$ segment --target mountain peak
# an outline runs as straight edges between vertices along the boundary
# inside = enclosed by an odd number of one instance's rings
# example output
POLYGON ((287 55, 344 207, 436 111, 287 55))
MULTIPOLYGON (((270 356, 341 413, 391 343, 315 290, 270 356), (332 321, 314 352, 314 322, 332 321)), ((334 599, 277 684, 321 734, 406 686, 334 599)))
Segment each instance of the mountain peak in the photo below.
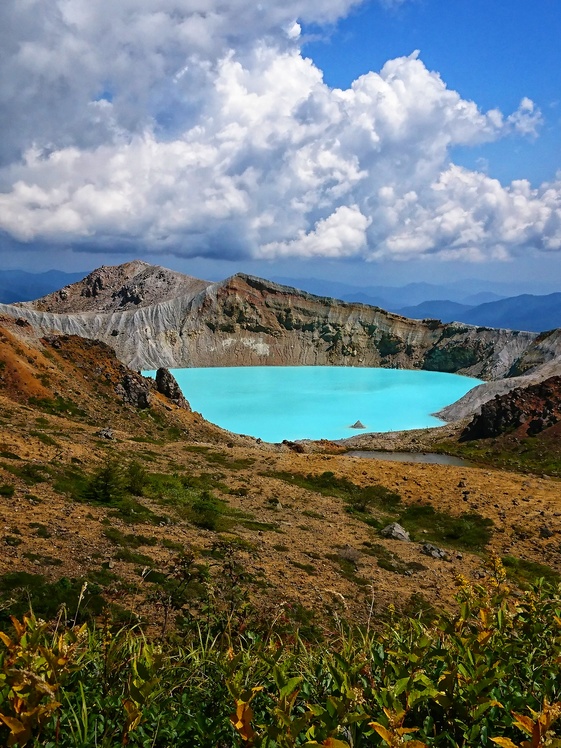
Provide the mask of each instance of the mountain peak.
POLYGON ((206 288, 211 283, 156 265, 152 265, 141 260, 135 260, 116 266, 102 266, 94 270, 83 279, 35 301, 26 303, 21 305, 43 312, 63 313, 128 311, 166 301, 181 296, 193 296, 206 288))

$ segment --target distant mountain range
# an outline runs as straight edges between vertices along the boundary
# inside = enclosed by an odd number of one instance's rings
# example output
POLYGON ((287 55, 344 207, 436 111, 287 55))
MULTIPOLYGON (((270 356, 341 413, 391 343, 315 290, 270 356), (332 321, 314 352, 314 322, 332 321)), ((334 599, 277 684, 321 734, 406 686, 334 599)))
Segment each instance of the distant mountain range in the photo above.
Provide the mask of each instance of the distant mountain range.
POLYGON ((530 294, 512 295, 512 285, 478 281, 455 282, 447 285, 440 285, 425 283, 413 283, 400 287, 376 286, 360 289, 346 284, 316 279, 304 279, 276 278, 277 282, 300 287, 310 292, 334 297, 347 301, 374 305, 413 319, 433 318, 446 322, 462 322, 473 325, 539 332, 561 327, 561 293, 553 293, 546 295, 534 295, 530 294), (504 295, 499 294, 497 290, 503 291, 504 295))
POLYGON ((561 327, 561 293, 553 293, 543 296, 526 294, 472 306, 449 301, 426 301, 415 306, 404 307, 396 311, 404 316, 414 319, 436 318, 446 322, 456 321, 481 326, 540 332, 561 327))
POLYGON ((12 303, 20 301, 30 301, 48 294, 60 288, 77 281, 84 277, 85 273, 69 273, 53 270, 41 273, 32 273, 20 270, 0 270, 0 303, 12 303))
MULTIPOLYGON (((444 322, 462 322, 473 325, 540 332, 561 326, 561 293, 553 293, 546 295, 509 295, 513 285, 471 280, 454 282, 444 285, 424 283, 413 283, 400 287, 378 285, 362 288, 343 283, 310 278, 302 279, 274 277, 275 281, 322 296, 327 296, 351 302, 369 304, 414 319, 438 319, 444 322)), ((0 304, 34 300, 82 279, 85 273, 67 273, 55 270, 41 273, 32 273, 20 270, 0 270, 0 304)))
POLYGON ((366 287, 360 287, 346 283, 315 278, 295 278, 272 276, 271 280, 316 294, 353 302, 366 303, 392 311, 408 306, 413 306, 426 301, 439 300, 447 300, 471 306, 494 301, 532 290, 519 283, 498 282, 473 279, 465 279, 444 284, 435 284, 423 282, 411 283, 401 286, 374 285, 366 287))

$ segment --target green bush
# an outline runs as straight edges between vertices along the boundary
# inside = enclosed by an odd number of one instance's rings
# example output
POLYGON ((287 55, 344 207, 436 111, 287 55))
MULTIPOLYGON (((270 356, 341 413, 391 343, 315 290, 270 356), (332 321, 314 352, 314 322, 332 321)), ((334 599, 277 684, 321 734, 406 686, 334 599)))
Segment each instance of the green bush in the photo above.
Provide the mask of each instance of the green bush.
POLYGON ((91 502, 109 505, 118 503, 125 497, 125 477, 122 468, 118 465, 116 461, 111 460, 94 472, 88 481, 83 493, 85 500, 91 502))
MULTIPOLYGON (((139 748, 182 746, 201 748, 291 748, 316 745, 362 748, 385 746, 452 748, 492 748, 496 737, 501 745, 526 745, 524 730, 534 732, 533 747, 557 746, 561 734, 558 719, 561 712, 559 679, 561 599, 559 589, 539 581, 521 596, 511 597, 500 562, 494 561, 486 588, 461 580, 457 604, 451 613, 433 614, 427 609, 428 623, 389 611, 386 625, 327 627, 323 642, 314 641, 309 610, 285 603, 272 620, 265 615, 230 626, 217 635, 212 609, 196 620, 183 615, 181 636, 154 643, 134 629, 123 629, 109 636, 106 627, 92 628, 87 636, 57 625, 57 635, 31 618, 0 642, 0 669, 5 686, 0 691, 0 712, 12 716, 19 703, 10 687, 25 670, 27 687, 20 696, 27 704, 57 702, 40 723, 29 721, 34 747, 82 748, 123 745, 139 748), (55 692, 40 686, 47 681, 46 663, 61 664, 55 692), (63 636, 65 658, 52 656, 61 642, 63 636), (30 677, 38 667, 43 679, 30 677)), ((191 555, 155 578, 162 593, 153 599, 170 612, 182 611, 198 593, 186 590, 200 579, 191 555)), ((9 727, 0 726, 0 742, 7 744, 9 727)), ((30 575, 29 586, 37 589, 37 579, 30 575)), ((21 710, 21 720, 32 710, 21 710)))

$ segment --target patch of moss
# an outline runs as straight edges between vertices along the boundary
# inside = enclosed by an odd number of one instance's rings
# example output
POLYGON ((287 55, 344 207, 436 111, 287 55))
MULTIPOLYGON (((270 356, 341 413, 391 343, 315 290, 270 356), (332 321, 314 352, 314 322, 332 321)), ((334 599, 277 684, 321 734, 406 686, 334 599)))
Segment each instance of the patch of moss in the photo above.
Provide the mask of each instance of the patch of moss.
POLYGON ((362 552, 377 559, 377 563, 380 568, 402 575, 408 575, 414 572, 427 569, 423 564, 416 562, 408 562, 404 561, 394 554, 389 551, 386 547, 379 543, 373 543, 365 541, 362 548, 362 552))
POLYGON ((116 560, 120 560, 128 563, 132 563, 150 567, 154 566, 155 562, 151 557, 131 550, 130 548, 124 547, 119 550, 114 556, 116 560))
POLYGON ((36 438, 44 444, 48 446, 58 446, 58 442, 46 433, 33 430, 29 432, 29 435, 36 438))
POLYGON ((317 570, 312 564, 302 563, 296 561, 290 560, 290 564, 296 568, 305 571, 309 575, 313 576, 317 574, 317 570))
POLYGON ((144 546, 155 546, 158 542, 156 538, 133 534, 123 534, 118 528, 112 527, 108 527, 103 532, 104 536, 120 547, 138 548, 144 546))
POLYGON ((369 585, 369 581, 362 577, 356 574, 356 565, 351 561, 336 553, 329 553, 324 557, 332 561, 337 565, 339 573, 348 581, 359 586, 365 586, 369 585))

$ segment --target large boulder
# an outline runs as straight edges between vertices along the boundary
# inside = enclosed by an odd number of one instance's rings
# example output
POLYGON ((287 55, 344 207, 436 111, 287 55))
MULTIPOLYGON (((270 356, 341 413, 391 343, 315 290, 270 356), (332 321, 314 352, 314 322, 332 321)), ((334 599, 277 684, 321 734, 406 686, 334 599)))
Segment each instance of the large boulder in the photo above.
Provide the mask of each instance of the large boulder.
POLYGON ((406 542, 410 542, 410 536, 408 532, 397 522, 393 522, 385 527, 380 531, 382 536, 387 538, 401 541, 406 542))
POLYGON ((191 410, 189 403, 185 398, 175 378, 167 368, 159 368, 156 373, 156 387, 158 392, 162 394, 176 405, 187 410, 191 410))

